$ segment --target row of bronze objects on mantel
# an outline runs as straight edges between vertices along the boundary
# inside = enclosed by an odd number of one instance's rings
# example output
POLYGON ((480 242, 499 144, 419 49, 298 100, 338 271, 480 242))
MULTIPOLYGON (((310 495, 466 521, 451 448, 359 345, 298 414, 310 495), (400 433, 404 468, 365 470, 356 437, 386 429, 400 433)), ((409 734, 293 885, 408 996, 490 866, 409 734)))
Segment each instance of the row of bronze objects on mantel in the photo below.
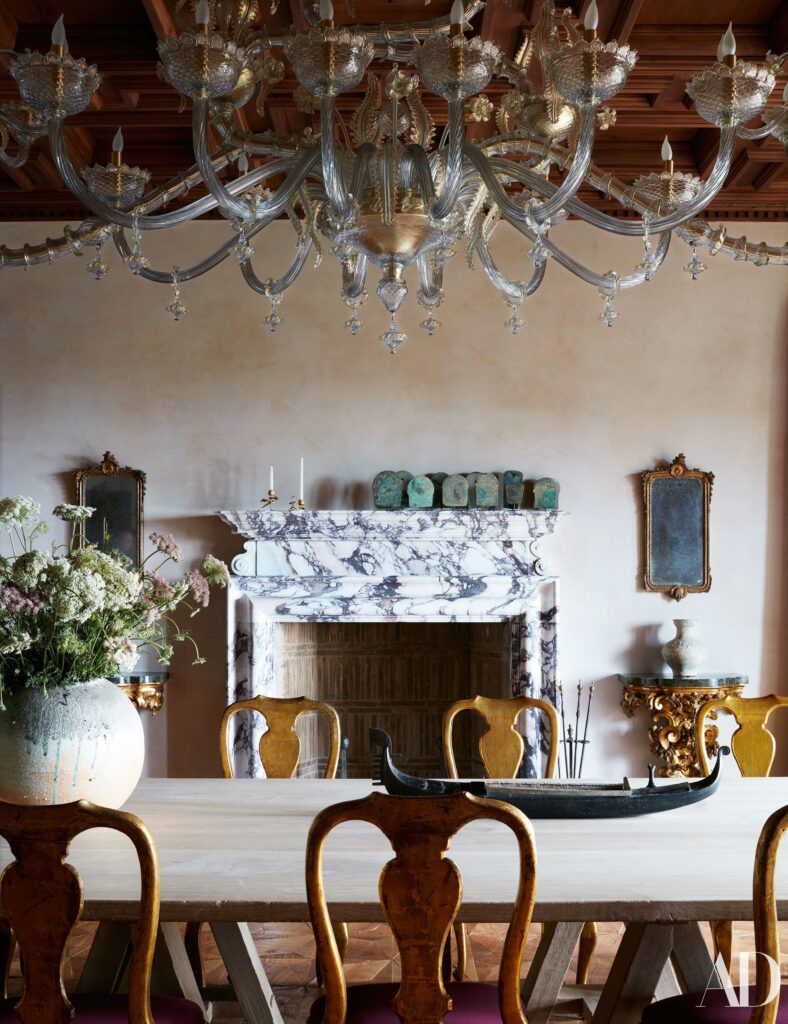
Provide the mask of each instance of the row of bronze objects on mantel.
MULTIPOLYGON (((406 470, 397 471, 383 470, 376 475, 372 484, 374 508, 381 509, 420 508, 470 509, 519 509, 523 507, 525 488, 523 472, 510 470, 501 474, 477 472, 458 474, 435 473, 415 475, 406 470)), ((533 483, 534 509, 558 509, 560 486, 553 478, 540 478, 533 483)))

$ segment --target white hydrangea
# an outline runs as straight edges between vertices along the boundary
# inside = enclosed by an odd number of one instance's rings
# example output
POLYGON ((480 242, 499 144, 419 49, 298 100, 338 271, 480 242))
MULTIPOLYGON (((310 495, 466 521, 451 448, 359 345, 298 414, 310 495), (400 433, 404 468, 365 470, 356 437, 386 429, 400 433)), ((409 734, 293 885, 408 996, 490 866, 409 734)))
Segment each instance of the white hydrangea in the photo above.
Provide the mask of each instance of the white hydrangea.
POLYGON ((23 496, 0 498, 0 524, 8 528, 24 526, 30 520, 38 517, 40 510, 40 503, 31 498, 23 496))

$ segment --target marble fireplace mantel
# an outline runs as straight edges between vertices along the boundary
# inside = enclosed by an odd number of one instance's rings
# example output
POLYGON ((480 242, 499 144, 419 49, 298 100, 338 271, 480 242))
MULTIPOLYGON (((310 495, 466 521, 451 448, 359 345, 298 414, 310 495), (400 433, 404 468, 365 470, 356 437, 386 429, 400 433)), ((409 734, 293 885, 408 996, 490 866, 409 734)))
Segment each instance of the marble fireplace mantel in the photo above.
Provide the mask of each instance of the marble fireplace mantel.
MULTIPOLYGON (((546 567, 540 552, 541 540, 553 533, 563 513, 558 511, 410 509, 397 510, 279 512, 266 510, 220 511, 221 518, 245 539, 244 550, 232 560, 232 575, 228 591, 229 701, 261 693, 284 697, 281 687, 282 622, 426 622, 509 623, 511 627, 511 693, 554 697, 557 663, 558 579, 546 567)), ((237 728, 235 737, 236 767, 240 774, 257 774, 255 753, 260 724, 251 717, 237 728)), ((535 724, 529 738, 530 774, 536 774, 538 741, 535 724)))

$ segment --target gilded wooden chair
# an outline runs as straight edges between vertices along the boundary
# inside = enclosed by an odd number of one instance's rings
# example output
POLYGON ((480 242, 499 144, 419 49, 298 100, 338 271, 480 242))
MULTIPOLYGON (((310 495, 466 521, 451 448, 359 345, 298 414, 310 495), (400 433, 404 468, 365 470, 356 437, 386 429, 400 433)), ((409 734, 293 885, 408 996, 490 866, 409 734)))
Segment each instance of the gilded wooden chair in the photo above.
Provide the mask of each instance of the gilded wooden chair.
POLYGON ((5 869, 0 880, 0 900, 18 944, 23 965, 24 991, 20 1000, 5 999, 0 1002, 0 1023, 10 1024, 81 1024, 203 1024, 203 1008, 183 998, 150 998, 150 976, 159 916, 159 881, 157 857, 153 841, 144 824, 132 814, 101 808, 84 801, 63 805, 40 807, 0 803, 0 835, 7 841, 15 859, 5 869), (140 907, 130 968, 128 995, 88 996, 66 996, 63 981, 63 964, 68 940, 82 912, 82 883, 75 869, 66 862, 72 838, 94 827, 115 829, 129 837, 137 852, 141 875, 140 907))
POLYGON ((314 820, 307 841, 306 876, 307 896, 325 992, 312 1006, 307 1024, 441 1024, 450 1009, 463 1024, 526 1024, 520 996, 520 966, 535 898, 536 878, 536 852, 531 824, 520 811, 505 804, 461 793, 445 797, 413 798, 376 794, 324 808, 314 820), (380 899, 401 956, 401 983, 346 986, 339 952, 329 917, 322 875, 323 850, 327 837, 336 826, 349 821, 366 821, 381 830, 393 848, 394 856, 383 868, 379 880, 380 899), (446 855, 453 836, 469 822, 479 819, 497 820, 513 830, 519 847, 519 885, 504 944, 497 986, 471 982, 444 982, 442 967, 443 953, 461 903, 462 881, 457 867, 446 855))
POLYGON ((324 778, 335 778, 340 754, 340 724, 337 712, 331 705, 305 697, 283 698, 257 696, 250 699, 236 701, 225 710, 220 724, 220 751, 223 773, 226 778, 233 778, 233 774, 228 738, 229 721, 241 711, 255 711, 265 718, 267 729, 259 743, 259 757, 268 778, 289 778, 295 774, 300 759, 301 741, 295 729, 296 722, 301 715, 310 712, 321 714, 328 720, 330 732, 329 752, 324 778))
MULTIPOLYGON (((775 759, 776 745, 775 737, 766 727, 773 712, 779 708, 788 708, 788 697, 774 695, 752 698, 733 696, 712 700, 701 707, 696 715, 695 730, 695 742, 702 774, 708 776, 710 769, 706 746, 706 720, 709 715, 721 711, 731 714, 737 723, 737 728, 731 737, 731 749, 743 777, 768 777, 775 759)), ((720 921, 712 925, 715 953, 721 952, 726 966, 730 970, 732 956, 732 921, 720 921)))
MULTIPOLYGON (((228 739, 229 723, 234 716, 243 711, 257 712, 264 717, 267 727, 259 742, 260 761, 268 778, 290 778, 295 774, 300 760, 301 741, 294 727, 300 715, 313 712, 322 715, 329 723, 329 749, 324 778, 335 779, 340 755, 340 720, 337 712, 331 705, 305 697, 277 698, 259 695, 252 698, 237 701, 226 708, 220 723, 220 752, 222 771, 225 778, 234 778, 230 745, 228 739)), ((201 988, 206 988, 200 949, 201 922, 187 923, 184 939, 189 960, 201 988)), ((347 925, 337 922, 336 926, 339 943, 344 955, 348 940, 347 925)))
MULTIPOLYGON (((453 739, 454 720, 461 712, 472 711, 480 715, 487 727, 479 741, 479 752, 488 778, 515 778, 520 768, 524 751, 524 740, 515 725, 523 712, 533 709, 542 713, 549 723, 550 739, 545 776, 552 779, 556 776, 558 749, 559 722, 555 707, 547 701, 527 696, 498 699, 478 696, 459 701, 451 705, 444 714, 442 732, 444 757, 449 778, 458 778, 453 739)), ((578 951, 577 984, 587 984, 591 960, 597 943, 597 928, 595 922, 587 922, 582 932, 578 951)), ((457 951, 457 963, 454 973, 456 980, 464 978, 467 962, 467 936, 463 925, 456 925, 455 932, 457 951)))
POLYGON ((788 1019, 788 985, 782 985, 773 999, 766 1003, 770 990, 770 959, 780 966, 779 927, 775 886, 775 869, 780 842, 788 827, 788 805, 772 813, 762 828, 756 849, 753 879, 753 917, 756 949, 760 955, 756 956, 756 976, 755 991, 750 997, 752 1009, 732 1007, 724 989, 709 989, 704 993, 685 994, 653 1003, 642 1013, 642 1024, 729 1024, 777 1024, 788 1019))

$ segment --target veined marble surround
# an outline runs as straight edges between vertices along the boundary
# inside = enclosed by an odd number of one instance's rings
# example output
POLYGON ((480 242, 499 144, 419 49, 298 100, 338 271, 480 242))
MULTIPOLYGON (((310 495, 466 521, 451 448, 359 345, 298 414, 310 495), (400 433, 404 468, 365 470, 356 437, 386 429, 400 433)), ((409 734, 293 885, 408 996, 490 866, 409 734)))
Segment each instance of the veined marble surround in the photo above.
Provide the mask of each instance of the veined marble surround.
MULTIPOLYGON (((245 539, 244 551, 233 559, 228 598, 228 703, 260 693, 283 697, 278 663, 282 650, 280 623, 293 622, 508 622, 511 626, 511 693, 554 698, 557 673, 558 578, 548 573, 539 552, 540 541, 555 530, 561 511, 405 509, 401 510, 276 512, 271 510, 221 511, 219 516, 245 539)), ((236 773, 245 776, 261 775, 256 750, 263 727, 259 716, 238 716, 234 742, 236 773)), ((528 720, 524 772, 535 777, 540 767, 538 722, 528 720)))

